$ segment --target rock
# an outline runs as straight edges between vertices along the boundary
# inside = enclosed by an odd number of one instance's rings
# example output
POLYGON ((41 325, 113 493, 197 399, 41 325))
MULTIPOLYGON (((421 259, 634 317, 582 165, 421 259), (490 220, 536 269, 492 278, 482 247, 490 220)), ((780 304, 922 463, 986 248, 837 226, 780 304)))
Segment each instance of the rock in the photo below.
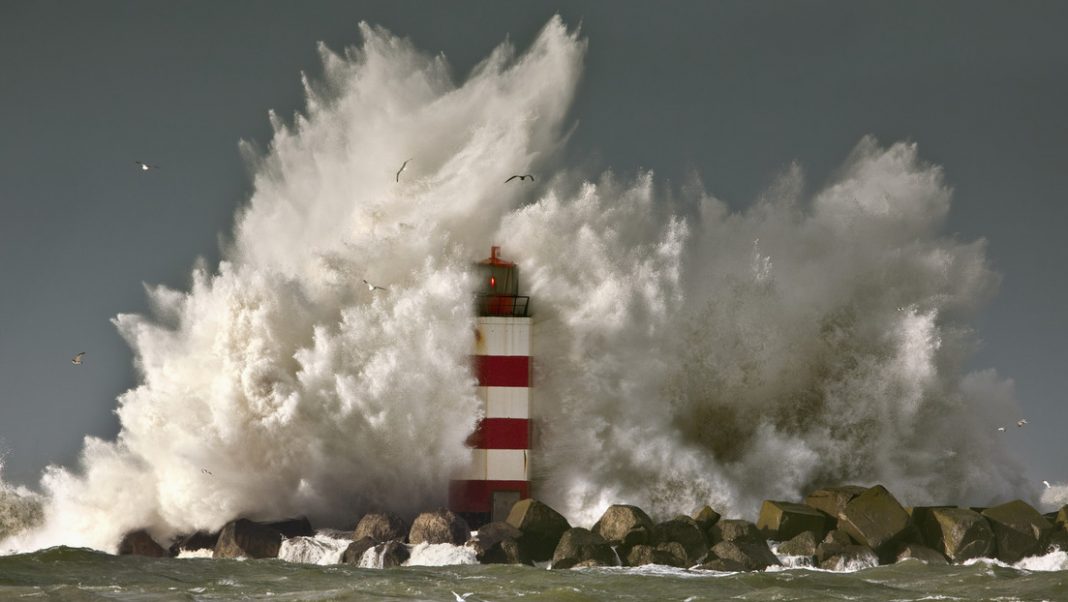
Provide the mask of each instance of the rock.
POLYGON ((861 545, 851 545, 835 550, 833 554, 826 555, 819 565, 822 569, 837 571, 848 570, 878 565, 880 559, 869 547, 861 545))
POLYGON ((584 566, 614 566, 616 562, 616 555, 607 541, 599 535, 586 529, 580 527, 568 529, 561 537, 553 554, 551 568, 556 569, 562 569, 573 568, 580 564, 584 566))
POLYGON ((441 508, 434 511, 420 513, 413 522, 408 535, 409 544, 416 545, 422 543, 436 544, 447 543, 454 545, 463 545, 468 539, 470 532, 470 528, 464 519, 447 509, 441 508))
POLYGON ((315 533, 310 523, 306 517, 299 517, 268 523, 266 526, 276 529, 280 532, 287 538, 302 536, 313 537, 315 533))
POLYGON ((707 533, 710 528, 721 518, 721 515, 710 507, 711 506, 706 505, 696 512, 693 518, 697 523, 703 532, 707 533))
POLYGON ((743 566, 743 570, 765 570, 768 566, 779 565, 779 561, 764 541, 757 542, 738 540, 733 541, 722 541, 713 546, 711 551, 718 559, 731 560, 743 566))
POLYGON ((403 540, 409 531, 409 527, 404 520, 395 514, 391 513, 376 512, 364 515, 357 525, 352 535, 352 540, 359 540, 365 537, 371 538, 374 542, 379 543, 394 540, 403 540))
POLYGON ((780 541, 786 541, 806 531, 811 531, 816 534, 817 539, 821 539, 828 530, 828 520, 824 513, 810 506, 788 502, 764 500, 756 526, 762 533, 765 538, 780 541))
POLYGON ((748 570, 742 563, 729 559, 717 558, 697 567, 699 570, 707 570, 723 572, 739 572, 748 570))
POLYGON ((680 516, 656 525, 654 531, 654 543, 659 544, 669 542, 678 542, 684 550, 684 563, 688 566, 702 562, 708 551, 708 543, 705 535, 699 526, 696 520, 685 516, 680 516))
POLYGON ((827 533, 823 540, 824 543, 835 544, 844 547, 850 545, 855 545, 856 543, 846 532, 840 529, 835 529, 827 533))
POLYGON ((1068 552, 1068 530, 1063 523, 1058 523, 1055 527, 1049 539, 1047 547, 1047 551, 1061 551, 1068 552))
POLYGON ((476 537, 466 544, 475 550, 477 559, 484 564, 533 564, 528 555, 518 543, 523 534, 519 529, 503 521, 489 523, 479 528, 476 537))
POLYGON ((682 568, 687 568, 693 564, 689 559, 686 551, 683 545, 678 542, 671 541, 669 542, 661 542, 654 547, 655 552, 669 559, 665 564, 675 567, 682 568))
POLYGON ((152 557, 165 557, 170 555, 164 548, 157 543, 144 529, 127 533, 123 538, 118 547, 118 555, 136 555, 152 557))
POLYGON ((804 504, 825 513, 836 520, 841 512, 851 500, 864 492, 866 488, 858 486, 846 485, 847 486, 827 487, 809 493, 804 500, 804 504))
POLYGON ((594 525, 592 531, 610 542, 618 542, 621 548, 627 551, 635 545, 652 543, 654 538, 654 524, 650 517, 640 508, 630 505, 613 505, 608 508, 594 525))
POLYGON ((993 557, 996 550, 994 533, 988 521, 981 515, 967 508, 935 508, 918 517, 921 521, 918 525, 928 546, 943 554, 953 562, 959 563, 972 558, 985 557, 993 557))
POLYGON ((708 535, 709 543, 713 545, 723 541, 743 541, 766 544, 766 540, 753 523, 744 520, 732 519, 721 519, 709 530, 708 535))
POLYGON ((507 523, 519 529, 523 534, 518 543, 530 556, 531 560, 539 562, 548 560, 552 557, 561 537, 570 527, 566 519, 552 508, 532 498, 527 498, 514 504, 506 520, 507 523))
POLYGON ((1021 500, 1016 500, 986 509, 982 514, 989 522, 995 536, 997 557, 1006 563, 1015 563, 1025 557, 1043 553, 1053 529, 1052 525, 1033 508, 1021 500))
POLYGON ((398 540, 392 540, 375 546, 375 552, 381 560, 382 568, 387 568, 400 566, 411 557, 408 547, 398 540))
POLYGON ((778 546, 777 552, 779 555, 798 556, 802 556, 811 558, 815 558, 816 550, 820 542, 814 532, 810 531, 805 531, 778 546))
POLYGON ((942 565, 947 564, 946 556, 931 548, 917 544, 910 544, 904 546, 902 550, 898 553, 897 562, 909 559, 916 559, 928 564, 938 564, 942 565))
POLYGON ((359 566, 364 553, 368 550, 376 546, 376 542, 369 536, 364 536, 359 539, 350 543, 342 554, 341 559, 342 563, 359 566))
POLYGON ((195 551, 205 549, 209 549, 214 550, 219 537, 219 532, 210 533, 199 531, 189 535, 179 536, 170 547, 170 552, 171 556, 175 556, 184 551, 195 551))
POLYGON ((653 564, 669 566, 681 566, 676 556, 670 551, 643 544, 633 546, 626 558, 626 562, 627 566, 639 566, 653 564))
POLYGON ((247 519, 239 519, 226 524, 220 532, 213 554, 213 558, 276 558, 282 540, 285 536, 283 532, 268 524, 254 522, 247 519))
POLYGON ((1064 505, 1056 514, 1054 520, 1050 522, 1057 524, 1064 525, 1068 526, 1068 505, 1064 505))
POLYGON ((850 500, 839 514, 839 527, 860 544, 868 547, 884 561, 889 562, 895 558, 896 549, 908 533, 909 515, 895 498, 882 485, 876 485, 850 500))

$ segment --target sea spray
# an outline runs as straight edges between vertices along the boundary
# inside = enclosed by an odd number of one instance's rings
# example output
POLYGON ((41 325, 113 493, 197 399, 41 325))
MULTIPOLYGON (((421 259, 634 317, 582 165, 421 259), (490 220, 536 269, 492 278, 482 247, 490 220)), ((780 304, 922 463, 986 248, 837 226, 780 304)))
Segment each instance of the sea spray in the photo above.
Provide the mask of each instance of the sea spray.
POLYGON ((522 55, 504 43, 457 85, 444 58, 427 56, 384 30, 361 24, 362 46, 337 54, 322 47, 323 77, 305 77, 307 108, 290 121, 273 114, 274 137, 264 154, 249 150, 255 183, 218 267, 197 265, 188 291, 149 288, 154 316, 119 315, 114 323, 134 350, 141 383, 119 398, 120 432, 115 442, 87 438, 77 469, 50 467, 43 477, 45 525, 10 541, 23 550, 61 543, 111 550, 128 529, 145 528, 161 542, 180 532, 213 531, 235 517, 271 519, 305 513, 317 525, 347 525, 367 509, 384 508, 406 515, 443 503, 450 474, 468 460, 464 441, 482 414, 469 364, 473 324, 471 264, 495 244, 520 264, 522 293, 532 295, 534 312, 535 493, 578 523, 589 523, 611 503, 635 503, 658 517, 710 503, 723 514, 746 515, 764 498, 793 499, 822 484, 881 482, 912 504, 1010 499, 1026 491, 1022 467, 991 433, 1018 412, 1011 384, 992 371, 964 372, 977 340, 968 323, 997 287, 981 241, 967 242, 940 233, 952 195, 939 168, 921 161, 916 145, 862 140, 828 184, 810 188, 799 167, 791 167, 749 208, 738 213, 694 183, 677 193, 657 187, 653 174, 592 176, 556 167, 586 43, 554 17, 522 55), (503 181, 516 170, 538 173, 536 183, 503 181))

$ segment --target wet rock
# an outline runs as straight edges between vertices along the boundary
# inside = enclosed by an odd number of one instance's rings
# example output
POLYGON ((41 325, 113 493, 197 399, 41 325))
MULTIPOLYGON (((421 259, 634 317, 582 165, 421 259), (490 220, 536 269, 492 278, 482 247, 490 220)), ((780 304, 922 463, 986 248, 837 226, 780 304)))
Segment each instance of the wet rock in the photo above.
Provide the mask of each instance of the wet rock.
POLYGON ((563 569, 574 568, 580 564, 584 566, 614 566, 616 562, 616 555, 607 541, 599 535, 584 528, 570 528, 563 533, 553 554, 551 568, 556 569, 563 569))
POLYGON ((693 518, 697 523, 703 532, 707 533, 712 526, 721 519, 721 515, 710 507, 711 506, 706 505, 696 512, 693 518))
POLYGON ((916 559, 922 561, 927 564, 947 564, 946 556, 931 548, 922 545, 909 543, 905 545, 898 554, 897 558, 897 562, 909 559, 916 559))
POLYGON ((688 559, 688 555, 683 545, 678 542, 670 541, 672 542, 662 542, 656 545, 655 550, 658 553, 670 558, 666 564, 670 566, 681 568, 686 568, 694 564, 688 559))
POLYGON ((816 490, 808 494, 804 500, 804 504, 825 513, 836 520, 841 512, 852 499, 864 492, 866 488, 858 486, 846 485, 847 486, 828 487, 816 490))
POLYGON ((989 522, 995 536, 997 557, 1006 563, 1015 563, 1025 557, 1043 553, 1053 529, 1052 525, 1033 508, 1021 500, 1016 500, 986 509, 982 514, 989 522))
POLYGON ((909 515, 895 498, 882 485, 876 485, 850 500, 839 514, 839 528, 847 532, 858 544, 866 546, 875 552, 883 561, 890 562, 894 560, 896 549, 908 533, 909 515))
POLYGON ((786 541, 806 531, 810 531, 816 534, 817 539, 821 539, 828 529, 828 519, 824 513, 807 505, 788 502, 764 500, 756 526, 762 533, 765 538, 780 541, 786 541))
POLYGON ((367 536, 377 543, 395 540, 403 540, 408 533, 410 528, 402 518, 392 513, 376 512, 364 515, 357 525, 352 535, 352 540, 359 540, 367 536))
POLYGON ((757 542, 738 540, 733 541, 721 541, 712 547, 711 552, 716 558, 734 561, 740 564, 746 570, 764 570, 769 566, 780 565, 779 561, 764 541, 757 542))
POLYGON ((749 570, 741 563, 730 559, 716 558, 697 567, 697 569, 724 572, 739 572, 749 570))
POLYGON ((688 566, 702 562, 708 551, 708 543, 705 535, 695 519, 684 516, 680 516, 673 519, 657 524, 654 530, 654 542, 658 544, 670 542, 680 543, 685 552, 684 563, 688 566))
POLYGON ((306 517, 297 517, 280 521, 266 523, 268 527, 275 529, 280 532, 287 538, 302 536, 306 536, 310 537, 316 535, 309 521, 306 517))
POLYGON ((283 532, 269 524, 254 522, 247 519, 239 519, 226 524, 220 532, 213 554, 213 558, 276 558, 282 541, 286 537, 283 532))
POLYGON ((518 543, 523 535, 522 531, 506 522, 499 521, 489 523, 479 528, 476 537, 466 544, 475 550, 477 559, 484 564, 532 564, 529 555, 518 543))
POLYGON ((1059 524, 1068 526, 1068 505, 1064 505, 1056 514, 1052 522, 1056 524, 1059 524))
POLYGON ((827 550, 819 564, 820 568, 837 571, 873 566, 879 563, 878 557, 872 549, 862 545, 849 545, 833 551, 827 550))
POLYGON ((138 530, 126 534, 118 546, 118 555, 136 555, 152 557, 165 557, 171 555, 161 546, 144 530, 138 530))
POLYGON ((1047 547, 1047 551, 1063 551, 1068 552, 1068 529, 1064 523, 1058 523, 1055 527, 1049 539, 1047 547))
POLYGON ((754 524, 748 521, 736 519, 721 519, 708 532, 709 540, 710 544, 714 545, 722 541, 728 541, 737 542, 742 541, 766 544, 766 540, 754 524))
POLYGON ((370 536, 364 536, 359 539, 349 544, 342 554, 341 559, 342 563, 358 566, 365 552, 370 549, 375 547, 376 543, 370 536))
POLYGON ((653 543, 654 534, 654 524, 650 517, 640 508, 630 505, 613 505, 608 508, 594 525, 592 530, 607 541, 618 543, 622 549, 628 551, 632 547, 636 545, 653 543))
POLYGON ((413 522, 408 535, 409 542, 413 545, 424 543, 435 544, 448 543, 454 545, 463 545, 467 540, 470 533, 470 528, 464 519, 449 510, 442 508, 434 511, 421 513, 413 522))
POLYGON ((844 547, 850 545, 854 545, 857 543, 844 531, 840 529, 836 529, 827 533, 823 540, 823 543, 835 544, 844 547))
POLYGON ((634 546, 626 557, 626 562, 627 566, 640 566, 652 564, 681 567, 683 567, 676 555, 670 551, 649 545, 642 544, 634 546))
POLYGON ((551 559, 561 537, 571 527, 566 519, 552 508, 532 498, 518 501, 512 508, 506 520, 507 523, 519 529, 523 533, 518 542, 523 549, 530 555, 531 560, 540 562, 551 559))
POLYGON ((996 549, 994 533, 988 521, 981 515, 967 508, 934 508, 920 515, 913 515, 921 521, 918 525, 928 546, 943 554, 953 562, 959 563, 972 558, 985 557, 993 557, 996 549))
POLYGON ((214 550, 219 537, 219 532, 210 533, 199 531, 190 535, 179 536, 170 547, 170 556, 176 556, 182 552, 189 551, 194 551, 206 549, 214 550))
POLYGON ((808 557, 814 559, 817 548, 820 542, 816 535, 811 531, 806 531, 797 535, 788 541, 779 545, 777 551, 779 555, 798 556, 808 557))
POLYGON ((379 544, 375 546, 375 552, 380 560, 382 568, 388 568, 400 566, 410 558, 410 552, 407 546, 399 541, 395 540, 379 544))

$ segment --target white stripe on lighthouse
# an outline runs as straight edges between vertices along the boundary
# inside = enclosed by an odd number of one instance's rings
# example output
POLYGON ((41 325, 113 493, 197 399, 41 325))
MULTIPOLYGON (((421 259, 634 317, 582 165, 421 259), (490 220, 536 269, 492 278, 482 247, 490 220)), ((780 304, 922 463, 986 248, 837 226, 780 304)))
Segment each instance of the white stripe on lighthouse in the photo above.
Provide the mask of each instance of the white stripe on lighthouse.
POLYGON ((528 450, 486 449, 473 449, 470 466, 456 478, 463 480, 488 480, 511 481, 524 481, 529 480, 528 471, 528 450))
POLYGON ((480 340, 476 340, 476 354, 490 356, 530 356, 530 341, 531 319, 519 317, 493 317, 483 316, 478 318, 478 325, 480 340))
POLYGON ((484 405, 486 418, 515 418, 530 419, 530 389, 525 387, 484 387, 478 387, 478 394, 484 405))

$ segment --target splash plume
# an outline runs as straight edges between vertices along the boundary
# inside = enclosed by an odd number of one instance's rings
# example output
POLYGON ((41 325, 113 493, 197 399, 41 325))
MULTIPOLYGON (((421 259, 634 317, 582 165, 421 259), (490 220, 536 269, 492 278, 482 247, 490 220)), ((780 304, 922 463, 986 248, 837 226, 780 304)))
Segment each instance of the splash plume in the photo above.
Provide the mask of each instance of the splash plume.
POLYGON ((380 29, 361 24, 362 46, 337 54, 321 48, 324 75, 304 80, 308 106, 289 123, 273 114, 274 138, 264 154, 246 148, 255 175, 253 195, 237 217, 233 239, 217 269, 197 265, 189 291, 150 288, 154 316, 119 315, 113 322, 135 351, 141 384, 119 397, 120 434, 115 442, 86 439, 78 471, 52 466, 43 477, 45 526, 19 536, 15 546, 32 548, 59 543, 113 549, 124 531, 147 526, 161 540, 177 533, 215 529, 236 516, 264 519, 306 513, 314 523, 344 525, 369 508, 409 513, 443 502, 449 474, 466 460, 464 441, 481 414, 468 362, 473 324, 469 264, 496 241, 519 263, 535 314, 536 492, 573 519, 586 522, 611 502, 636 503, 661 516, 710 502, 725 513, 744 514, 762 497, 795 498, 811 486, 844 481, 885 484, 911 503, 1003 497, 1021 489, 1020 466, 985 434, 1017 412, 1010 384, 992 372, 964 373, 976 337, 967 323, 997 286, 980 242, 963 242, 939 234, 951 197, 939 168, 921 162, 914 145, 861 141, 831 185, 807 195, 799 167, 786 172, 751 208, 738 214, 694 185, 679 197, 657 190, 651 172, 627 182, 607 173, 593 183, 564 170, 529 187, 502 186, 516 165, 549 171, 566 138, 567 114, 580 77, 586 43, 554 17, 524 54, 502 44, 461 83, 454 84, 447 64, 380 29), (399 179, 396 166, 414 157, 399 179), (387 289, 368 292, 364 279, 387 289))

